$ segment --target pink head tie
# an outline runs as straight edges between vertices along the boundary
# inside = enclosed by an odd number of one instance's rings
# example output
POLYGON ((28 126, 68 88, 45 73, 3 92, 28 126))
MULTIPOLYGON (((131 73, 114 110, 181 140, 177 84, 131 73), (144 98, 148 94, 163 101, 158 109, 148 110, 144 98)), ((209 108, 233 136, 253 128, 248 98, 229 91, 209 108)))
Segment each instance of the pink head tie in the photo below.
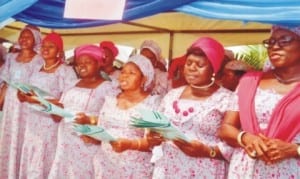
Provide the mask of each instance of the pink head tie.
POLYGON ((300 36, 300 26, 294 27, 283 26, 277 25, 273 25, 271 29, 271 34, 275 31, 279 29, 282 29, 290 31, 294 33, 299 36, 300 36))
POLYGON ((101 64, 103 63, 104 56, 104 52, 103 49, 95 45, 83 45, 81 46, 76 48, 75 51, 75 58, 77 58, 82 55, 88 55, 92 57, 96 60, 101 64))
POLYGON ((62 50, 63 52, 63 41, 60 35, 54 32, 51 32, 51 33, 44 37, 44 39, 42 41, 43 44, 45 41, 49 41, 55 44, 61 53, 62 50))
POLYGON ((190 48, 194 48, 195 47, 199 48, 203 51, 213 67, 214 73, 217 73, 219 70, 221 66, 222 62, 224 58, 224 53, 225 53, 223 45, 214 39, 209 37, 204 37, 200 38, 193 43, 190 48))

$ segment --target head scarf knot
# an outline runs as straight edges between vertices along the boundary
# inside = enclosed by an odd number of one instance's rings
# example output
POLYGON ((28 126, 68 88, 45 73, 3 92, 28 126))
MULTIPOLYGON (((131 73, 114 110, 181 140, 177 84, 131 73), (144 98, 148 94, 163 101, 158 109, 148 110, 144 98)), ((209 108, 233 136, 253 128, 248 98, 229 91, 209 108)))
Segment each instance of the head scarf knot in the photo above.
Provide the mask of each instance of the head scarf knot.
POLYGON ((128 62, 132 62, 137 65, 145 77, 147 77, 147 79, 144 85, 144 90, 148 90, 151 86, 154 79, 154 69, 152 64, 150 60, 143 56, 138 54, 138 55, 131 56, 128 61, 128 62))
POLYGON ((217 73, 219 70, 221 66, 222 62, 224 58, 224 53, 225 53, 223 45, 214 39, 209 37, 204 37, 200 38, 193 43, 190 48, 194 48, 195 47, 199 48, 203 51, 213 67, 214 73, 217 73))
POLYGON ((63 41, 60 35, 54 32, 51 32, 51 33, 44 37, 44 39, 42 41, 43 44, 45 41, 49 41, 55 44, 61 53, 63 50, 63 41))
POLYGON ((142 44, 140 48, 141 50, 144 49, 149 49, 155 56, 158 61, 165 65, 166 65, 166 61, 162 58, 161 53, 161 49, 157 43, 155 41, 151 40, 145 40, 142 44))
POLYGON ((115 58, 118 54, 119 53, 118 49, 112 41, 103 41, 100 43, 100 47, 103 48, 108 48, 112 53, 114 57, 115 58))
POLYGON ((104 52, 103 49, 95 45, 83 45, 81 46, 76 48, 75 51, 75 58, 77 58, 82 55, 88 55, 92 57, 96 60, 101 64, 103 63, 104 56, 104 52))
POLYGON ((295 27, 291 27, 278 25, 273 25, 271 29, 271 34, 275 31, 279 29, 283 29, 286 30, 293 32, 295 34, 300 37, 300 26, 295 27))
POLYGON ((31 25, 27 25, 21 30, 20 34, 25 30, 29 30, 32 34, 34 38, 34 51, 38 53, 39 53, 41 45, 42 38, 40 30, 38 27, 31 25))

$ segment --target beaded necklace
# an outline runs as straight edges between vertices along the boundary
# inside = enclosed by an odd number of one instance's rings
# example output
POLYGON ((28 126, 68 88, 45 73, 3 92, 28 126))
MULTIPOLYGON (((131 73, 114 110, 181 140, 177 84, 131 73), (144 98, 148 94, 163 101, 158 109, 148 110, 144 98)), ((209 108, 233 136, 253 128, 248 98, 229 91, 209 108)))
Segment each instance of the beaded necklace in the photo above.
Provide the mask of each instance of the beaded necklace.
POLYGON ((45 62, 43 65, 43 69, 46 70, 50 70, 54 68, 60 64, 60 63, 59 59, 56 63, 48 67, 47 68, 45 62))
POLYGON ((192 107, 190 107, 186 110, 180 111, 182 110, 178 107, 178 101, 176 100, 174 101, 172 106, 176 114, 179 114, 181 111, 182 113, 183 116, 187 116, 190 114, 188 113, 193 113, 194 112, 194 108, 192 107))

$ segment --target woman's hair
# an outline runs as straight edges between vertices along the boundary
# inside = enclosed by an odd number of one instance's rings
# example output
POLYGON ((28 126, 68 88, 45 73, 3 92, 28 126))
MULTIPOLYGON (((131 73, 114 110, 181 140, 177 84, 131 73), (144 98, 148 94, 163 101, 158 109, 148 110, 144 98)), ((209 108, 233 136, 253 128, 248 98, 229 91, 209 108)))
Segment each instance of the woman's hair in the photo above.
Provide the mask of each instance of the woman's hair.
POLYGON ((187 56, 188 56, 192 54, 197 56, 206 57, 206 55, 203 51, 203 50, 198 47, 191 47, 187 50, 186 55, 187 56))

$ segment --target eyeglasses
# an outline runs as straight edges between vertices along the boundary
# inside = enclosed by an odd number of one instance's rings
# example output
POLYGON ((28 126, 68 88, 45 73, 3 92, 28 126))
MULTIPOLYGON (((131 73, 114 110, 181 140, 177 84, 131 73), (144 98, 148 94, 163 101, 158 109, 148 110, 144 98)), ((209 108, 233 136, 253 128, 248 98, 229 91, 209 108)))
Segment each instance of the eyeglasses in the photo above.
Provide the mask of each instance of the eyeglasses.
POLYGON ((268 48, 272 48, 276 43, 277 41, 278 46, 282 48, 283 47, 290 45, 292 41, 296 40, 300 40, 298 38, 291 36, 283 36, 277 39, 272 38, 264 40, 262 41, 264 42, 262 42, 265 47, 268 48))

